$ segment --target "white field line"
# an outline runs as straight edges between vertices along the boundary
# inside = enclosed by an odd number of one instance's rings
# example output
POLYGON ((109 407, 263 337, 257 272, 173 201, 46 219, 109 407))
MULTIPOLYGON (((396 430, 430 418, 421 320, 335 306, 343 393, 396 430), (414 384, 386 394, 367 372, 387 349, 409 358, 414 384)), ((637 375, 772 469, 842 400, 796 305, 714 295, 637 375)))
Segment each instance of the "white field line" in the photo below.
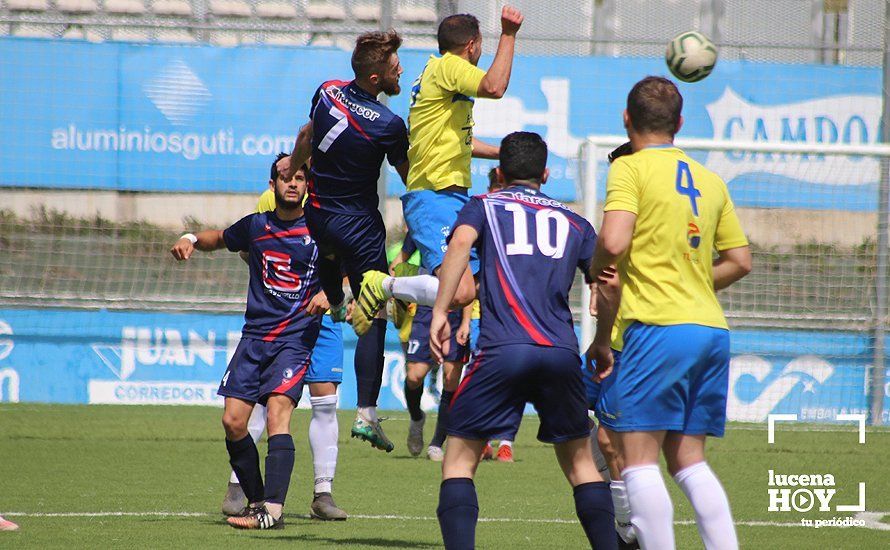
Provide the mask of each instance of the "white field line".
MULTIPOLYGON (((186 518, 199 517, 219 517, 220 514, 201 512, 184 512, 151 511, 147 512, 61 512, 53 513, 33 512, 4 512, 0 515, 8 517, 65 518, 93 518, 138 517, 186 518)), ((546 518, 531 519, 527 518, 479 518, 479 523, 525 523, 548 524, 577 524, 577 519, 546 518)), ((437 521, 436 516, 376 515, 350 514, 350 519, 373 520, 418 521, 437 521)), ((736 521, 735 525, 750 527, 802 527, 801 522, 743 521, 736 521)), ((673 524, 684 526, 696 524, 693 520, 677 520, 673 524)), ((880 529, 878 521, 866 521, 866 528, 875 529, 880 529)), ((309 519, 308 515, 295 515, 300 518, 309 519)))

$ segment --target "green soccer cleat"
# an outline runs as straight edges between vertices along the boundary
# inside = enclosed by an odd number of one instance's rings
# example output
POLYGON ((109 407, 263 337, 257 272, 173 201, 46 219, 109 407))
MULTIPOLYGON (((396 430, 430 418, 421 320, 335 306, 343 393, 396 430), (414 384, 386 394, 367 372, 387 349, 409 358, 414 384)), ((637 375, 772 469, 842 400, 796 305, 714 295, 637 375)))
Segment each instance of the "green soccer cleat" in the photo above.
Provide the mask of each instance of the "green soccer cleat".
MULTIPOLYGON (((393 300, 392 318, 393 324, 397 329, 401 329, 408 317, 408 309, 409 303, 398 299, 393 300)), ((420 267, 404 262, 395 266, 393 270, 395 277, 404 277, 417 275, 420 267)))
POLYGON ((383 281, 388 275, 382 272, 370 270, 364 273, 358 298, 352 316, 352 325, 355 332, 359 337, 365 334, 370 330, 373 321, 377 314, 385 306, 386 298, 383 288, 383 281))
POLYGON ((357 415, 351 430, 351 437, 358 438, 371 443, 372 447, 385 451, 388 453, 393 451, 394 445, 387 437, 382 430, 380 423, 387 418, 381 417, 378 421, 373 422, 364 418, 361 414, 357 415))

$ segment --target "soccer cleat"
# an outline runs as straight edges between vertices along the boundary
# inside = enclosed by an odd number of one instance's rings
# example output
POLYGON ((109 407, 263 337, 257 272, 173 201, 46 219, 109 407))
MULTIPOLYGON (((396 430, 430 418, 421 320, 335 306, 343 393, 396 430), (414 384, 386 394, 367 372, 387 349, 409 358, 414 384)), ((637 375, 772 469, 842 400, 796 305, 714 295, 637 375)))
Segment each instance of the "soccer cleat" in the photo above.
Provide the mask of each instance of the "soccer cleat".
MULTIPOLYGON (((404 324, 409 317, 409 303, 398 299, 394 299, 391 314, 393 324, 397 329, 401 329, 404 324)), ((396 265, 393 271, 395 277, 404 277, 417 275, 420 267, 404 262, 396 265)))
POLYGON ((433 446, 432 445, 428 447, 427 452, 428 459, 435 462, 442 462, 444 458, 444 453, 441 447, 433 446))
POLYGON ((355 332, 358 336, 362 336, 370 330, 373 320, 386 302, 386 298, 383 288, 383 281, 388 275, 382 272, 370 270, 364 273, 358 298, 352 316, 352 325, 355 332))
POLYGON ((423 448, 423 432, 426 416, 424 412, 422 417, 419 421, 411 420, 409 424, 409 433, 407 439, 407 447, 410 454, 414 457, 419 456, 423 448))
POLYGON ((501 445, 498 450, 496 456, 497 461, 502 462, 514 462, 512 448, 512 446, 506 445, 501 445))
POLYGON ((385 451, 388 453, 394 449, 394 445, 387 437, 384 433, 380 425, 381 422, 387 418, 381 417, 378 421, 373 422, 364 418, 361 414, 357 415, 351 430, 351 437, 358 438, 371 443, 372 447, 385 451))
POLYGON ((245 509, 244 505, 246 497, 239 483, 230 483, 229 481, 227 491, 222 504, 222 513, 227 516, 235 516, 240 514, 245 509))
POLYGON ((494 455, 494 451, 490 443, 491 442, 487 442, 482 452, 481 460, 489 460, 493 459, 494 455))
POLYGON ((0 531, 14 531, 19 529, 19 526, 15 523, 11 521, 7 520, 0 516, 0 531))
POLYGON ((324 492, 315 494, 310 509, 310 517, 314 519, 325 521, 345 521, 348 517, 346 512, 336 506, 332 497, 331 493, 324 492))
POLYGON ((227 518, 227 523, 231 526, 237 529, 259 529, 263 530, 272 529, 284 529, 284 518, 283 513, 277 520, 272 516, 264 506, 251 507, 247 515, 231 517, 227 518))
POLYGON ((617 546, 619 550, 638 550, 641 548, 639 542, 634 538, 629 542, 624 540, 620 534, 617 534, 617 546))

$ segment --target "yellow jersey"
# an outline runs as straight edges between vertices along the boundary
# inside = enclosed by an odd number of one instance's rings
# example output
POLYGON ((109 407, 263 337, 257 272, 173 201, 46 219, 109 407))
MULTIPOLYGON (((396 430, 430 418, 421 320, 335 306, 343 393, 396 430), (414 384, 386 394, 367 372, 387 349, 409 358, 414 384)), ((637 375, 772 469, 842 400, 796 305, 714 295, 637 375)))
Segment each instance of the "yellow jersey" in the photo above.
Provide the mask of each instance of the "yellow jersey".
POLYGON ((452 186, 471 187, 470 168, 473 132, 473 102, 485 72, 461 57, 446 53, 440 57, 431 56, 421 74, 412 86, 408 120, 409 132, 409 172, 407 182, 407 191, 430 190, 440 190, 452 186))
POLYGON ((621 325, 614 341, 621 348, 621 338, 626 328, 635 321, 653 325, 695 324, 720 328, 729 328, 713 287, 712 261, 714 252, 748 245, 725 183, 715 174, 672 145, 648 148, 615 160, 608 174, 604 211, 628 211, 637 215, 631 244, 618 266, 622 284, 622 296, 618 316, 621 325))
POLYGON ((270 189, 267 189, 261 194, 256 207, 256 212, 258 213, 272 211, 276 208, 274 192, 270 189))

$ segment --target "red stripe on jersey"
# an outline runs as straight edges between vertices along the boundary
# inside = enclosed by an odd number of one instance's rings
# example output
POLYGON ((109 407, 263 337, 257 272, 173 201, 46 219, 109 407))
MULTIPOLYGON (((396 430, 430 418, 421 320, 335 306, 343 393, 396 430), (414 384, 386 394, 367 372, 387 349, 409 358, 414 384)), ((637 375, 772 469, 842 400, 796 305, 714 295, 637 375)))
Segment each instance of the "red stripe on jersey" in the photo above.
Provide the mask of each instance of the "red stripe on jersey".
POLYGON ((449 410, 451 409, 459 396, 464 390, 474 374, 478 369, 481 363, 483 352, 479 351, 473 364, 468 368, 466 373, 458 387, 455 391, 449 405, 449 410))
POLYGON ((298 372, 290 380, 286 380, 272 391, 272 393, 276 393, 283 394, 292 388, 304 378, 307 371, 307 367, 311 357, 311 352, 308 358, 300 365, 298 372))
POLYGON ((270 342, 274 341, 281 333, 285 330, 292 320, 292 318, 288 318, 283 321, 266 335, 263 337, 263 341, 270 342))
POLYGON ((255 242, 266 240, 274 238, 282 238, 298 236, 304 236, 309 235, 309 230, 305 227, 297 227, 285 231, 281 231, 261 236, 253 240, 255 242))
POLYGON ((553 346, 552 342, 541 334, 528 318, 513 294, 509 288, 509 284, 505 279, 500 263, 496 261, 497 273, 499 281, 508 303, 509 304, 521 326, 526 330, 529 335, 537 344, 547 346, 553 346))

